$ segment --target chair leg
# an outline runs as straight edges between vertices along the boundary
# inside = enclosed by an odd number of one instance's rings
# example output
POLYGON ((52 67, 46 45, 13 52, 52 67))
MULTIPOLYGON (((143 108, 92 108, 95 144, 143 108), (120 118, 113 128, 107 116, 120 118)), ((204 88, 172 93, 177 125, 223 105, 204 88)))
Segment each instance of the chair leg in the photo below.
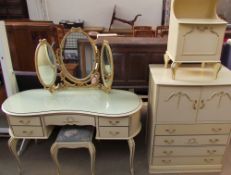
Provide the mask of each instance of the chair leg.
POLYGON ((52 158, 56 166, 57 172, 58 175, 61 175, 61 171, 59 170, 61 170, 59 161, 58 160, 58 152, 59 148, 57 144, 55 143, 54 143, 51 148, 50 151, 52 158))
POLYGON ((95 156, 96 158, 95 154, 96 154, 95 148, 93 143, 89 143, 89 148, 88 146, 89 150, 89 151, 91 159, 91 174, 94 175, 95 175, 95 156))

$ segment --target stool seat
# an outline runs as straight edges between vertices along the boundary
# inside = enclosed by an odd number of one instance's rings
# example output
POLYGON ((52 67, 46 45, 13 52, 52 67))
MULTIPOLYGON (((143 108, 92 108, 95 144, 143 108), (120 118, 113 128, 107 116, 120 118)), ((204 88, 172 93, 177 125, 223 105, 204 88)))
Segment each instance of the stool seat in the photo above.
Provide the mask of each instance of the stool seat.
POLYGON ((92 141, 94 130, 94 128, 90 126, 80 126, 82 127, 76 126, 66 126, 62 127, 57 137, 56 142, 85 142, 92 141))

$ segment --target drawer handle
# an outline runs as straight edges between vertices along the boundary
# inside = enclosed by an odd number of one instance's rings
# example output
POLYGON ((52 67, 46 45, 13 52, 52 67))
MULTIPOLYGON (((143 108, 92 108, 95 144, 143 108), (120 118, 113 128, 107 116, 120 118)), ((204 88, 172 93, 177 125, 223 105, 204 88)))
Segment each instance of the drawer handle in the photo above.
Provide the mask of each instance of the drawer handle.
POLYGON ((196 110, 197 110, 198 101, 196 100, 194 100, 193 105, 193 109, 196 110))
POLYGON ((170 145, 174 143, 174 142, 173 138, 172 140, 164 140, 165 143, 170 145))
POLYGON ((188 144, 198 144, 197 140, 195 138, 191 138, 188 140, 188 144))
POLYGON ((166 129, 165 131, 170 134, 171 134, 175 133, 176 129, 166 129))
POLYGON ((219 139, 209 139, 209 142, 213 144, 219 142, 219 139))
POLYGON ((73 117, 68 117, 67 116, 66 121, 63 122, 66 124, 80 123, 79 122, 79 121, 74 119, 73 117))
POLYGON ((200 103, 200 109, 203 109, 205 107, 205 103, 204 100, 201 100, 200 103))
POLYGON ((167 164, 169 164, 173 161, 171 160, 162 160, 162 163, 167 164))
POLYGON ((207 152, 209 155, 213 155, 218 151, 214 150, 207 150, 207 152))
POLYGON ((28 135, 32 135, 33 134, 33 130, 29 131, 27 131, 23 130, 22 133, 28 135))
POLYGON ((119 131, 113 132, 114 131, 109 131, 109 134, 113 136, 116 136, 120 134, 120 132, 119 131))
POLYGON ((168 156, 172 155, 173 153, 173 151, 163 151, 163 155, 164 154, 168 156))
POLYGON ((220 132, 221 130, 222 132, 222 128, 212 128, 212 131, 216 133, 220 132))
POLYGON ((211 158, 210 159, 206 158, 205 157, 204 162, 209 163, 213 162, 215 160, 211 158))
POLYGON ((32 122, 29 120, 25 121, 23 120, 19 120, 19 123, 26 125, 30 124, 32 122))
POLYGON ((114 125, 114 126, 120 123, 120 121, 109 121, 109 124, 114 125))

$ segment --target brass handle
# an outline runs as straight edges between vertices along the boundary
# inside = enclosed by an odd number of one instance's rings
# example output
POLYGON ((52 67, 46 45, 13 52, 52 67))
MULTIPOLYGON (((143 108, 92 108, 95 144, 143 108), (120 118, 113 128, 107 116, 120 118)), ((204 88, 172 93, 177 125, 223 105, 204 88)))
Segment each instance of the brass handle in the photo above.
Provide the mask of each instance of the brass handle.
POLYGON ((173 153, 172 149, 171 151, 165 151, 167 150, 163 151, 163 155, 164 154, 168 156, 172 155, 173 153))
POLYGON ((23 120, 19 120, 19 123, 26 125, 30 124, 31 121, 29 120, 25 121, 23 120))
POLYGON ((162 162, 166 164, 169 164, 173 161, 171 160, 164 160, 166 159, 162 160, 162 162))
POLYGON ((165 143, 170 145, 174 143, 174 142, 173 138, 172 140, 164 140, 165 143))
POLYGON ((207 152, 209 155, 213 155, 218 151, 214 150, 207 150, 207 152))
POLYGON ((164 130, 170 134, 173 134, 176 130, 177 129, 166 129, 164 130))
POLYGON ((222 128, 212 128, 212 131, 216 133, 222 131, 222 128))
POLYGON ((200 103, 200 109, 203 109, 205 107, 205 103, 204 100, 201 100, 200 103))
POLYGON ((197 140, 195 138, 191 138, 188 140, 188 144, 198 144, 197 140))
POLYGON ((193 109, 196 110, 197 109, 198 101, 196 100, 194 100, 193 105, 193 109))
POLYGON ((63 122, 66 124, 80 123, 79 122, 79 121, 74 119, 73 117, 68 117, 67 116, 66 121, 63 122))
POLYGON ((116 125, 120 123, 120 121, 109 121, 109 124, 114 125, 116 125))
POLYGON ((117 131, 116 132, 110 131, 109 131, 109 134, 113 136, 117 136, 117 135, 121 133, 117 131))
POLYGON ((207 163, 210 163, 214 161, 214 159, 210 158, 211 159, 206 158, 203 160, 207 163))
POLYGON ((215 143, 219 142, 219 139, 209 139, 209 142, 214 144, 215 143))
POLYGON ((23 134, 32 135, 33 134, 33 130, 29 131, 27 131, 23 130, 22 132, 23 134))

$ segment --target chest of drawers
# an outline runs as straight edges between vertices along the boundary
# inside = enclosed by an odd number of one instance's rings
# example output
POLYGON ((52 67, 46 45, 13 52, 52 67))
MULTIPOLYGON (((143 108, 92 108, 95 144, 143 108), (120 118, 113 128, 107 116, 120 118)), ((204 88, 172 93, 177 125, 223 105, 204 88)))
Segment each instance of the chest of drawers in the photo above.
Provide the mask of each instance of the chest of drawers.
POLYGON ((222 170, 223 158, 230 139, 231 119, 230 115, 231 113, 231 80, 227 77, 231 77, 231 73, 227 68, 222 68, 217 80, 214 80, 210 69, 203 70, 199 68, 195 68, 196 70, 190 72, 190 68, 183 68, 179 69, 178 80, 171 80, 171 70, 163 68, 163 65, 150 65, 148 117, 148 146, 149 168, 150 173, 176 173, 199 172, 218 172, 222 170))

